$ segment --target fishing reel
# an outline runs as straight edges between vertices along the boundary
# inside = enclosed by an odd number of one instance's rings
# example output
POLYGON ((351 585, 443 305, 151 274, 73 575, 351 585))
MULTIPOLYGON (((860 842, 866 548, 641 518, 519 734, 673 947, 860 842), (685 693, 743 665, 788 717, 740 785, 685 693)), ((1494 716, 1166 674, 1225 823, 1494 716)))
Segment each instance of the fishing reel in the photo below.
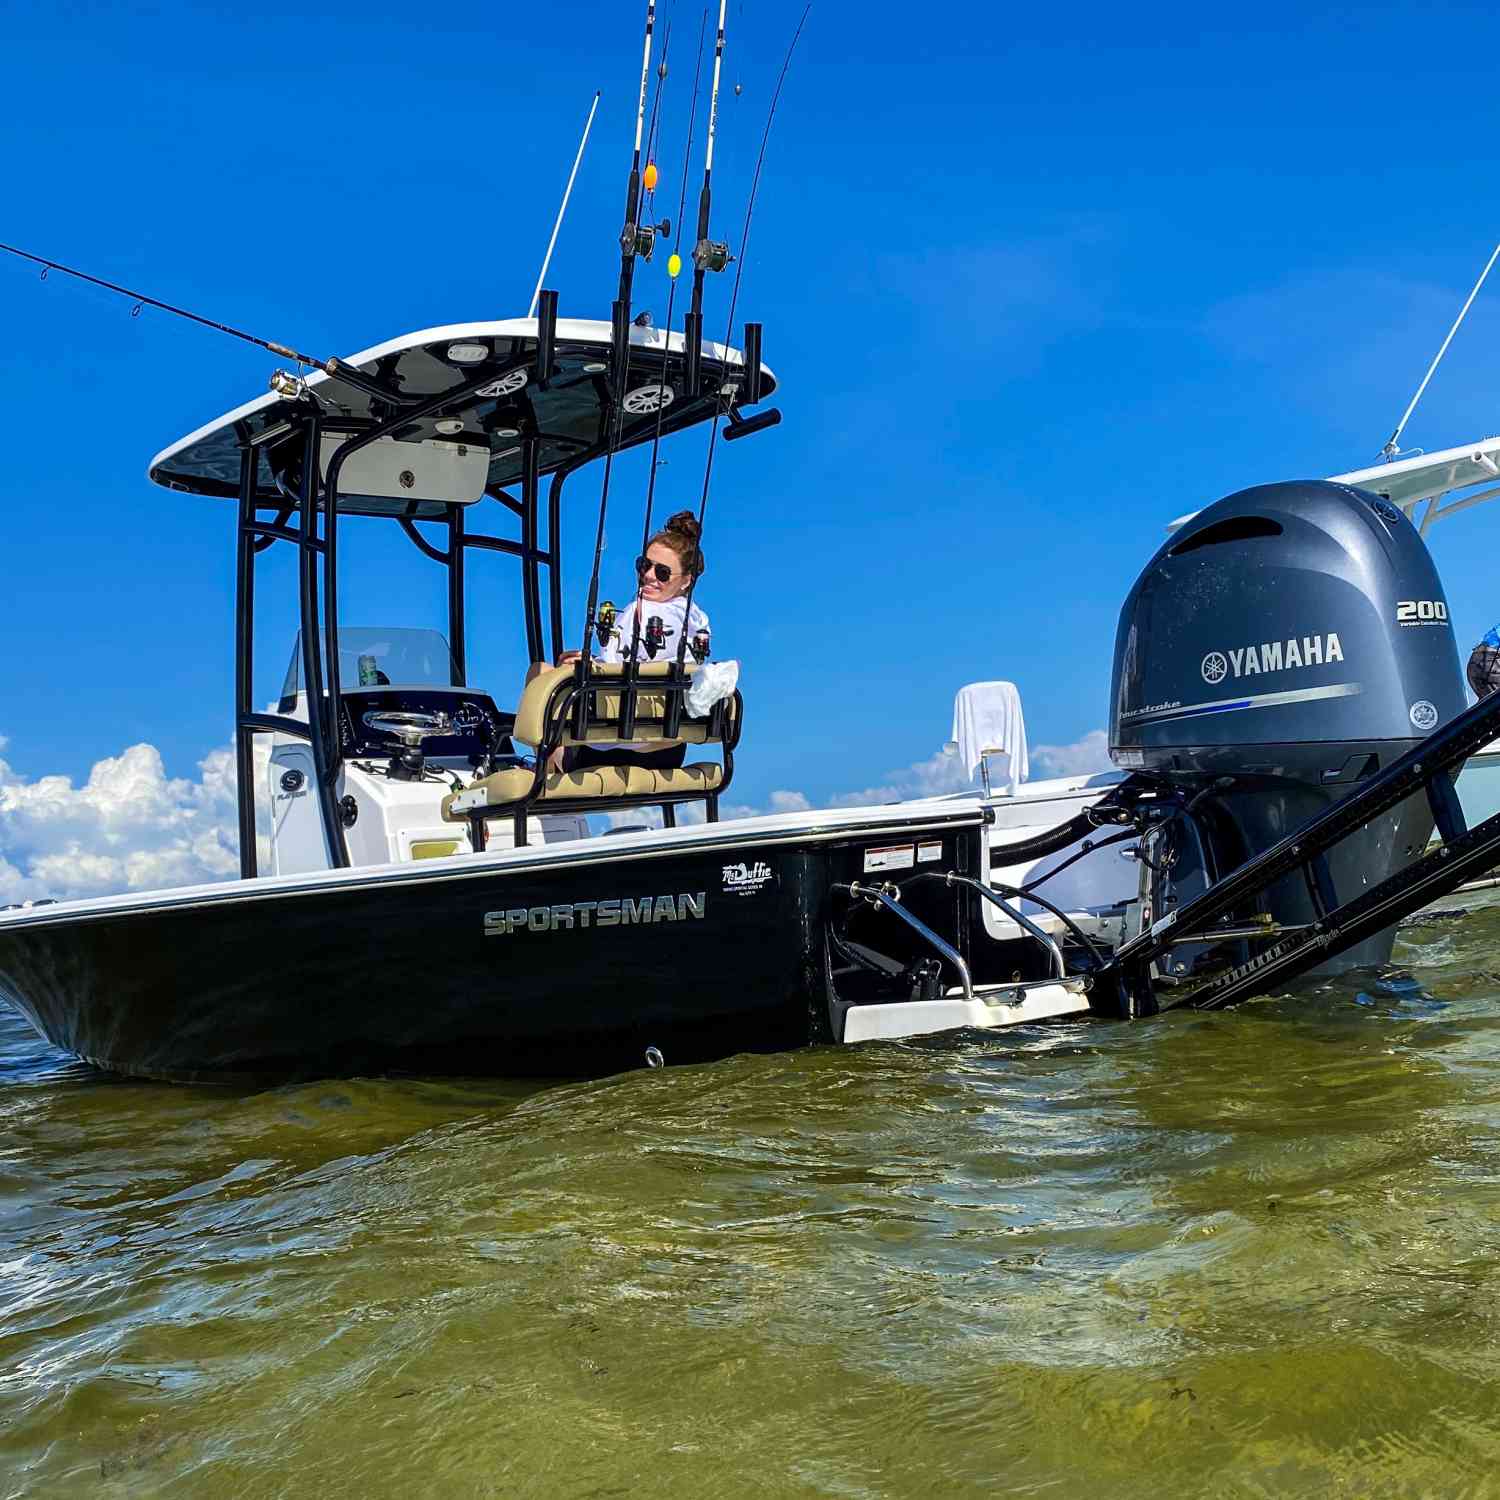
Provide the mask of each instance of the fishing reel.
POLYGON ((649 658, 653 659, 665 648, 665 628, 663 620, 660 616, 650 616, 646 622, 642 639, 649 658))
POLYGON ((704 238, 698 241, 692 253, 695 268, 701 272, 709 271, 718 272, 724 271, 734 258, 726 242, 717 242, 704 238))
POLYGON ((707 660, 710 649, 710 639, 708 631, 700 630, 692 636, 688 645, 695 661, 700 665, 707 660))
POLYGON ((602 648, 617 635, 616 624, 618 611, 612 601, 604 600, 599 603, 596 610, 594 622, 596 636, 602 648))
POLYGON ((276 369, 268 381, 268 387, 271 392, 288 400, 301 401, 309 399, 306 380, 300 376, 295 376, 282 369, 276 369))
POLYGON ((628 256, 633 254, 649 262, 652 257, 657 236, 669 236, 671 232, 671 220, 664 217, 659 223, 627 223, 622 230, 620 241, 623 252, 628 256))

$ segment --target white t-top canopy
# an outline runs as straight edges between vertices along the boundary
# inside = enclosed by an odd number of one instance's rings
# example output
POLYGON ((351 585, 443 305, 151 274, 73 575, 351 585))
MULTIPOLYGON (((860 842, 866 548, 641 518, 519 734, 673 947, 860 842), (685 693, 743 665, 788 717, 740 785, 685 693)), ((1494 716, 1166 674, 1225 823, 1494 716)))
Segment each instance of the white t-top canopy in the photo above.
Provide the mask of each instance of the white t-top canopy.
MULTIPOLYGON (((477 389, 453 407, 397 428, 389 436, 427 460, 427 471, 467 475, 481 457, 477 491, 436 498, 419 486, 412 497, 386 491, 359 493, 356 465, 339 485, 341 512, 412 517, 441 515, 446 501, 472 501, 485 489, 514 483, 521 477, 523 436, 539 438, 539 474, 553 472, 601 447, 609 414, 607 385, 612 327, 595 320, 559 319, 556 328, 553 375, 543 385, 535 381, 536 318, 445 325, 405 335, 351 356, 345 362, 398 397, 393 403, 321 370, 307 375, 303 395, 262 394, 172 444, 153 459, 147 472, 153 481, 171 489, 228 497, 238 495, 241 451, 248 442, 258 444, 257 500, 282 503, 286 490, 278 484, 277 442, 292 436, 315 402, 327 434, 356 434, 446 390, 481 380, 477 389)), ((745 379, 744 356, 733 348, 705 341, 698 397, 684 397, 684 336, 632 325, 621 444, 625 448, 652 438, 661 408, 663 434, 709 419, 745 379)), ((773 374, 763 366, 760 395, 765 399, 777 386, 773 374)))
POLYGON ((1473 443, 1333 476, 1337 481, 1380 494, 1404 510, 1414 522, 1418 522, 1415 508, 1424 501, 1430 502, 1418 525, 1424 535, 1437 520, 1443 519, 1459 511, 1500 496, 1500 437, 1488 437, 1473 443), (1455 493, 1479 485, 1489 486, 1482 491, 1459 495, 1455 493))
MULTIPOLYGON (((1469 444, 1330 476, 1329 480, 1377 493, 1402 509, 1425 535, 1436 521, 1500 496, 1500 437, 1488 437, 1469 444), (1416 511, 1424 501, 1429 503, 1419 518, 1416 511), (1487 486, 1474 491, 1473 486, 1487 486)), ((1165 529, 1175 531, 1199 513, 1195 510, 1173 519, 1165 529)))

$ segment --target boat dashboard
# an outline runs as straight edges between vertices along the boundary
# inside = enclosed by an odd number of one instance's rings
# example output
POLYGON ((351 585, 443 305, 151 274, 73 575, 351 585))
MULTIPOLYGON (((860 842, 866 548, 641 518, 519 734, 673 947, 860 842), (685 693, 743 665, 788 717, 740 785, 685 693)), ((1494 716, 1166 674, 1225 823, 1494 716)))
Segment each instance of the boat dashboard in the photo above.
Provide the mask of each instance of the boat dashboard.
POLYGON ((383 716, 444 716, 453 731, 449 734, 424 733, 420 744, 424 756, 430 760, 478 763, 515 754, 510 737, 516 715, 500 710, 488 694, 471 688, 429 685, 407 686, 382 686, 345 691, 340 695, 339 729, 341 752, 345 759, 386 759, 404 748, 388 717, 384 728, 379 722, 383 716))

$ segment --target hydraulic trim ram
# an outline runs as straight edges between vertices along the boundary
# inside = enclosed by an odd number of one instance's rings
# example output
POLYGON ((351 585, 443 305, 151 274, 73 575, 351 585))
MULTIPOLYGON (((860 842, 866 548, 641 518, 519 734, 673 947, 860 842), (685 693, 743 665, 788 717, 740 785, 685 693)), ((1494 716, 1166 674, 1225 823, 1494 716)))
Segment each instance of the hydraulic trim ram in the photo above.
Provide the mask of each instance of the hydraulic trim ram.
POLYGON ((1174 1007, 1218 1008, 1293 979, 1462 885, 1465 881, 1500 862, 1500 813, 1468 830, 1453 790, 1452 775, 1466 759, 1500 734, 1500 693, 1474 704, 1318 816, 1210 886, 1201 895, 1166 914, 1121 947, 1093 977, 1095 993, 1116 991, 1126 1014, 1142 1015, 1174 1007), (1427 796, 1440 842, 1434 849, 1357 896, 1339 905, 1325 856, 1397 804, 1419 792, 1427 796), (1269 940, 1243 960, 1200 979, 1176 982, 1162 994, 1151 970, 1173 948, 1189 940, 1242 939, 1246 934, 1244 909, 1277 880, 1302 872, 1316 913, 1314 921, 1294 928, 1272 927, 1269 940))

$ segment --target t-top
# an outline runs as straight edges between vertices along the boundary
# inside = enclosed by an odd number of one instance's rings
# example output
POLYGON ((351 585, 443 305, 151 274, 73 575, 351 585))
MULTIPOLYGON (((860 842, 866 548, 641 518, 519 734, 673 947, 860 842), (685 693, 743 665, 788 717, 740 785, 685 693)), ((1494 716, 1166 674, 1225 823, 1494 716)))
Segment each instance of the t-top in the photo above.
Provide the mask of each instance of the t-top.
MULTIPOLYGON (((598 659, 612 663, 623 663, 630 658, 632 641, 636 642, 635 661, 640 662, 659 661, 676 662, 686 606, 685 595, 662 601, 647 601, 639 598, 618 613, 608 639, 601 642, 598 659), (636 622, 637 610, 640 617, 638 634, 636 622)), ((694 602, 691 612, 688 649, 685 659, 689 662, 708 656, 710 629, 707 614, 694 602)))

